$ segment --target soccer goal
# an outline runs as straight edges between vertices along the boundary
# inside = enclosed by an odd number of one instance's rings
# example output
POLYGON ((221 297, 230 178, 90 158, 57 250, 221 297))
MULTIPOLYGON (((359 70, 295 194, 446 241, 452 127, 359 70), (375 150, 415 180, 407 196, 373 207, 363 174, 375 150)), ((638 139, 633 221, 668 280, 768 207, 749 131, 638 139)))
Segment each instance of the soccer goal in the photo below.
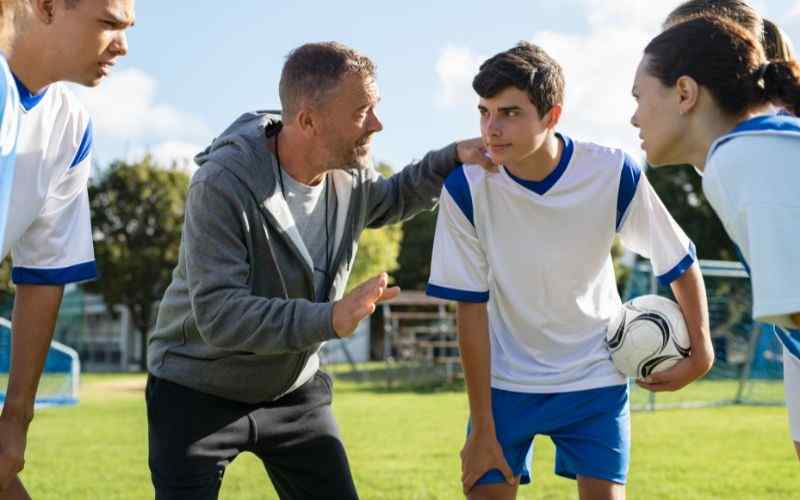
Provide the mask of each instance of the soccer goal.
MULTIPOLYGON (((782 348, 771 326, 754 322, 751 315, 752 298, 749 277, 742 265, 736 262, 701 260, 700 265, 708 294, 711 335, 716 357, 714 367, 703 379, 673 393, 653 393, 631 384, 631 405, 633 409, 679 408, 715 406, 734 404, 765 405, 784 405, 782 362, 782 348)), ((643 261, 636 264, 629 277, 624 295, 625 301, 644 294, 657 294, 675 299, 669 287, 661 286, 653 275, 648 262, 643 261)))
MULTIPOLYGON (((39 383, 34 406, 38 408, 57 405, 69 405, 78 403, 78 392, 80 369, 80 365, 78 353, 66 345, 53 341, 48 352, 42 376, 39 383)), ((0 403, 5 401, 11 358, 11 324, 6 318, 0 318, 0 403)))

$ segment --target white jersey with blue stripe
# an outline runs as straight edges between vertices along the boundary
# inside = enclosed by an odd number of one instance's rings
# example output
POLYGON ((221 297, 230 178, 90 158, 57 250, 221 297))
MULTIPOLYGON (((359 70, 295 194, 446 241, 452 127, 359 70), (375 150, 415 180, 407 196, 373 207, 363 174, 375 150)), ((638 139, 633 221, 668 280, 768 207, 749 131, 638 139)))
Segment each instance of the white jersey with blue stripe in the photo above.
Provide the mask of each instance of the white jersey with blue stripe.
POLYGON ((57 285, 94 279, 96 275, 87 187, 91 168, 92 128, 88 113, 74 95, 61 83, 54 83, 37 95, 32 94, 19 79, 14 78, 19 95, 20 126, 16 161, 2 248, 2 257, 12 253, 12 280, 18 284, 36 284, 57 285))
POLYGON ((11 195, 15 171, 16 147, 17 142, 20 116, 19 101, 19 96, 14 79, 4 55, 0 54, 0 248, 4 248, 6 223, 11 209, 11 195))
POLYGON ((491 348, 492 387, 518 392, 545 393, 576 391, 626 383, 624 377, 614 368, 604 342, 608 321, 621 307, 610 251, 617 234, 626 247, 650 259, 662 283, 668 284, 682 275, 695 261, 693 244, 668 213, 636 162, 622 151, 581 142, 559 135, 565 146, 559 164, 544 180, 536 182, 515 178, 505 167, 493 174, 477 166, 462 166, 448 176, 441 196, 428 289, 430 295, 462 302, 487 302, 491 348))
POLYGON ((777 334, 790 353, 800 359, 800 331, 794 329, 789 315, 800 312, 800 119, 784 115, 764 115, 747 120, 712 144, 707 157, 703 180, 704 193, 737 247, 750 274, 753 294, 753 316, 756 320, 775 325, 777 334))

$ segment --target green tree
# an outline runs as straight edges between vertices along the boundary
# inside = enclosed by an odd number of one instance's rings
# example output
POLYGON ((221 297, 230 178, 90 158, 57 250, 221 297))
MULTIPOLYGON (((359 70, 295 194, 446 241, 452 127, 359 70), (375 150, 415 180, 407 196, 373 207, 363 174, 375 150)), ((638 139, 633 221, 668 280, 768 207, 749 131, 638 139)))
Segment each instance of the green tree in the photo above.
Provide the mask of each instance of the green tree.
POLYGON ((11 280, 11 274, 12 264, 9 256, 0 263, 0 303, 14 296, 14 286, 11 280))
MULTIPOLYGON (((376 229, 367 229, 360 235, 358 253, 348 283, 348 290, 380 272, 393 272, 398 266, 397 260, 403 232, 401 224, 395 224, 376 229)), ((379 163, 375 168, 385 176, 391 175, 393 171, 389 164, 379 163)))
POLYGON ((172 272, 177 263, 189 177, 185 172, 175 169, 167 170, 155 164, 150 156, 137 163, 115 161, 100 181, 89 188, 96 257, 100 279, 83 285, 87 291, 100 294, 111 312, 118 305, 124 305, 129 309, 133 325, 142 336, 141 367, 146 368, 146 339, 154 319, 155 306, 170 282, 172 272))
POLYGON ((15 292, 15 288, 11 280, 11 276, 12 264, 9 256, 0 263, 0 317, 6 317, 6 319, 10 319, 14 296, 15 292))
POLYGON ((703 259, 736 260, 734 248, 721 223, 703 194, 701 184, 701 177, 688 165, 647 169, 647 176, 656 191, 674 218, 696 245, 698 256, 703 259))
POLYGON ((436 221, 436 210, 422 213, 402 224, 402 238, 398 260, 399 267, 393 276, 400 287, 407 290, 424 290, 426 286, 430 272, 430 264, 436 221))

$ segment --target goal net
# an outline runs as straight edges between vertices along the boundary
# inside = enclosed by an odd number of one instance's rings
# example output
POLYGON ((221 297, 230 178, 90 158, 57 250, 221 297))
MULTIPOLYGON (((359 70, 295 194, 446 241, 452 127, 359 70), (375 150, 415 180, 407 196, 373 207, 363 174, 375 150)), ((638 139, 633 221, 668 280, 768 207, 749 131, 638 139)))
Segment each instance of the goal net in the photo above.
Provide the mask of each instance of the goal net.
MULTIPOLYGON (((39 384, 34 405, 38 408, 55 405, 66 405, 78 403, 78 388, 80 369, 79 357, 76 351, 61 343, 53 341, 48 352, 43 372, 39 384)), ((6 318, 0 318, 0 403, 5 401, 11 358, 11 324, 6 318)))

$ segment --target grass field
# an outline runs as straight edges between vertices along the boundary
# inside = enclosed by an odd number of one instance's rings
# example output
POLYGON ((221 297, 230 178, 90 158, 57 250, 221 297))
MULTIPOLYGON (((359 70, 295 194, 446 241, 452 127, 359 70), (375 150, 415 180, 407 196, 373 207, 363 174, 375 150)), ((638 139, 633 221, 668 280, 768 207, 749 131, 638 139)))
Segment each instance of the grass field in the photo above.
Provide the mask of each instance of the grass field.
MULTIPOLYGON (((632 421, 633 447, 628 496, 633 499, 800 499, 800 468, 789 438, 785 408, 777 407, 724 406, 720 408, 634 412, 632 421)), ((333 406, 340 423, 359 492, 363 499, 460 499, 458 451, 463 442, 468 403, 461 387, 386 390, 382 384, 353 382, 340 377, 336 380, 333 406)), ((73 407, 40 410, 30 430, 26 468, 22 476, 34 499, 144 499, 153 497, 147 466, 146 422, 143 395, 144 375, 84 375, 81 384, 81 403, 73 407)), ((575 482, 553 476, 553 448, 548 438, 537 438, 534 468, 534 484, 520 488, 520 499, 577 499, 575 482)), ((221 499, 277 499, 257 458, 245 453, 227 469, 221 499)), ((710 382, 705 390, 728 394, 722 383, 710 382)))

